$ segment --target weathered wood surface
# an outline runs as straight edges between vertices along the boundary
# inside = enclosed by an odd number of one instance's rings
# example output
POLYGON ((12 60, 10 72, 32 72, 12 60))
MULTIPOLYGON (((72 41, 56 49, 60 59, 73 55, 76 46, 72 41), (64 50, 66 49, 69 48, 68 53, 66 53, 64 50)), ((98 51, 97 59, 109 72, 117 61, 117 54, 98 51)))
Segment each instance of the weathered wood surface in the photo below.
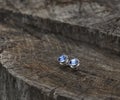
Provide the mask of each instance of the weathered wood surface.
MULTIPOLYGON (((120 34, 119 30, 119 26, 120 20, 119 22, 120 10, 120 5, 119 0, 114 1, 114 0, 66 0, 47 0, 49 1, 43 0, 25 0, 23 1, 19 0, 13 1, 15 0, 5 0, 7 1, 2 0, 0 5, 1 5, 0 9, 1 8, 12 10, 12 11, 30 15, 36 16, 40 18, 43 18, 44 20, 45 21, 37 19, 39 18, 33 18, 36 20, 29 20, 29 25, 31 25, 36 27, 48 29, 55 32, 53 33, 57 33, 56 32, 62 33, 68 37, 86 42, 91 43, 100 47, 103 48, 109 49, 118 53, 120 52, 120 46, 119 48, 120 42, 119 34, 120 34), (66 25, 60 24, 59 23, 59 22, 70 23, 66 25), (53 20, 60 21, 58 22, 53 22, 53 20), (82 29, 78 26, 83 26, 82 29), (45 20, 46 19, 52 19, 50 20, 45 20), (43 22, 38 22, 38 21, 42 21, 43 22), (85 28, 88 27, 87 29, 85 28), (77 34, 80 33, 82 34, 77 34), (53 29, 54 27, 54 31, 53 29), (92 27, 92 31, 91 29, 92 27)), ((27 20, 25 19, 21 20, 25 23, 27 20)))
POLYGON ((46 2, 41 0, 41 3, 37 3, 36 4, 37 0, 33 0, 24 2, 19 1, 7 0, 1 2, 0 7, 0 64, 0 100, 120 100, 120 59, 119 54, 120 50, 119 23, 119 7, 120 1, 115 1, 109 0, 109 3, 107 0, 87 1, 82 2, 81 8, 78 8, 81 2, 69 0, 61 0, 46 2), (67 54, 71 57, 78 57, 81 61, 81 65, 79 71, 74 71, 67 67, 62 67, 58 64, 56 60, 58 56, 63 53, 67 54))

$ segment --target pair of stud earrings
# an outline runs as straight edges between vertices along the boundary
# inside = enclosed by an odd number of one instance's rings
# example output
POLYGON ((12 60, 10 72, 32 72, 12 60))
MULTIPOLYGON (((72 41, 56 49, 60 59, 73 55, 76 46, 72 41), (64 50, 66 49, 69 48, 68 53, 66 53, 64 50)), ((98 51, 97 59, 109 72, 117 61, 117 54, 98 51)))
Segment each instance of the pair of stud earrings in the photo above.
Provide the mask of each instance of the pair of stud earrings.
POLYGON ((64 55, 62 55, 58 57, 58 61, 60 65, 67 65, 71 67, 69 68, 76 69, 77 69, 80 64, 80 63, 79 59, 75 58, 69 60, 68 56, 63 54, 64 55))

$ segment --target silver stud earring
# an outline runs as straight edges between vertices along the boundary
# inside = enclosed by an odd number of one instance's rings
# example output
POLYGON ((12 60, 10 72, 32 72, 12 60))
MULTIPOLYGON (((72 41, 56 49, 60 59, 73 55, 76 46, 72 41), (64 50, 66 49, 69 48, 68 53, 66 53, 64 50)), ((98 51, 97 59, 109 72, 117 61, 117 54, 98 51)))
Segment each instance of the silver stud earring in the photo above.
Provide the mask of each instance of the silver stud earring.
POLYGON ((80 64, 80 63, 79 59, 75 58, 73 59, 71 59, 68 63, 68 64, 70 67, 70 68, 74 69, 78 69, 78 67, 80 64))
POLYGON ((59 59, 57 59, 61 66, 62 65, 68 65, 69 60, 67 55, 63 55, 65 54, 62 55, 57 58, 59 59))

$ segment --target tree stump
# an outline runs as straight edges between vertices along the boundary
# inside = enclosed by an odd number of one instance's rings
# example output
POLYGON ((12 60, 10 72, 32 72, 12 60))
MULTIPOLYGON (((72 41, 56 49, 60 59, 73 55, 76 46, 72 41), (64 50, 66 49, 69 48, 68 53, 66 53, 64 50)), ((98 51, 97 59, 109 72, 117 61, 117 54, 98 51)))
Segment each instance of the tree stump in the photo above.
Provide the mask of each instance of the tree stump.
POLYGON ((57 1, 51 0, 48 1, 44 0, 28 0, 30 1, 24 0, 1 0, 0 5, 0 100, 120 100, 120 40, 119 21, 120 1, 106 0, 55 0, 57 1), (70 59, 74 57, 79 58, 81 64, 78 71, 73 70, 68 67, 64 66, 60 66, 57 61, 57 57, 63 53, 69 55, 70 59))

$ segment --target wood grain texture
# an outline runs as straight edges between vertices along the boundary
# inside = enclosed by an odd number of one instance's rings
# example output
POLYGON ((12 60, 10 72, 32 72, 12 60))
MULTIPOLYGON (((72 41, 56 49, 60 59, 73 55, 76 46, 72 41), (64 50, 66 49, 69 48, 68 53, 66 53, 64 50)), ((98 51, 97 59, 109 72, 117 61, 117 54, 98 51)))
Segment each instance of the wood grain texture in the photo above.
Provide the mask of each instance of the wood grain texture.
MULTIPOLYGON (((44 3, 52 8, 51 9, 58 7, 63 7, 64 9, 61 8, 61 12, 65 9, 69 12, 69 8, 76 7, 78 1, 72 2, 71 0, 65 1, 67 2, 57 0, 56 2, 52 1, 47 3, 41 0, 43 3, 36 3, 36 1, 26 2, 28 4, 28 8, 24 9, 26 4, 16 1, 14 5, 12 0, 6 0, 6 2, 2 1, 1 5, 0 14, 0 71, 0 100, 120 100, 120 61, 119 52, 120 48, 119 31, 119 19, 114 13, 106 15, 104 22, 101 18, 105 13, 100 10, 103 9, 107 10, 106 5, 117 13, 119 10, 119 4, 117 0, 115 4, 110 0, 109 2, 101 0, 96 2, 93 0, 92 2, 88 2, 89 0, 83 3, 85 11, 80 8, 82 13, 86 16, 86 14, 90 15, 84 19, 84 16, 78 19, 68 13, 67 19, 64 11, 62 18, 60 18, 51 13, 48 17, 47 15, 42 16, 41 12, 37 12, 35 13, 31 12, 27 13, 26 12, 35 10, 38 11, 38 9, 34 8, 29 9, 30 4, 34 4, 38 5, 47 12, 47 8, 45 8, 44 3), (81 65, 78 71, 74 71, 69 68, 65 66, 61 67, 56 60, 58 56, 63 53, 64 53, 70 56, 70 58, 76 57, 81 60, 81 65), (89 8, 90 4, 94 7, 105 6, 102 8, 98 8, 102 14, 98 16, 94 14, 91 15, 86 12, 89 8), (118 4, 115 9, 113 6, 118 4), (87 18, 89 21, 85 22, 87 18), (113 27, 115 23, 117 26, 113 27), (8 8, 12 11, 7 10, 8 8), (93 16, 95 17, 90 20, 93 16)), ((76 14, 77 16, 76 11, 72 11, 76 14)), ((63 13, 60 12, 58 15, 63 13)))

